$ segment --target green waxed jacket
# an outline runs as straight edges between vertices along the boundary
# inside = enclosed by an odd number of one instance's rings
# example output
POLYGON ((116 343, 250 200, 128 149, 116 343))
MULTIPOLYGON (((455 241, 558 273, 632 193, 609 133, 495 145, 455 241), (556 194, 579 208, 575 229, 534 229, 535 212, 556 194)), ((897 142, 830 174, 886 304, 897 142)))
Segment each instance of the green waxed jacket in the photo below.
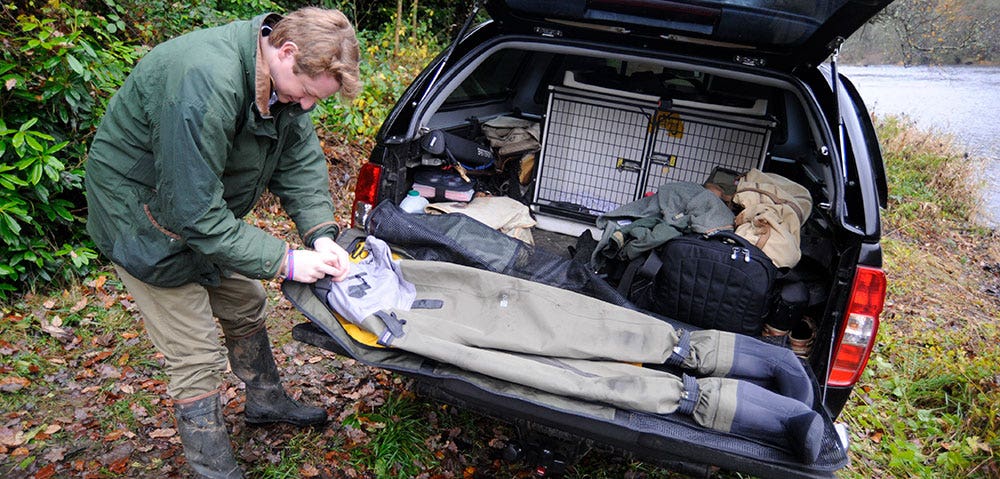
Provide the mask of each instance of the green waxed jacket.
POLYGON ((101 252, 136 277, 152 285, 170 287, 193 282, 214 286, 222 273, 237 272, 252 278, 274 278, 283 262, 287 243, 241 220, 253 207, 266 188, 278 196, 308 246, 319 236, 336 236, 326 161, 309 115, 296 104, 274 103, 268 115, 262 115, 255 85, 258 41, 262 24, 277 21, 277 15, 263 15, 250 21, 238 21, 224 26, 192 32, 163 43, 146 54, 111 101, 93 141, 86 166, 88 230, 101 252))

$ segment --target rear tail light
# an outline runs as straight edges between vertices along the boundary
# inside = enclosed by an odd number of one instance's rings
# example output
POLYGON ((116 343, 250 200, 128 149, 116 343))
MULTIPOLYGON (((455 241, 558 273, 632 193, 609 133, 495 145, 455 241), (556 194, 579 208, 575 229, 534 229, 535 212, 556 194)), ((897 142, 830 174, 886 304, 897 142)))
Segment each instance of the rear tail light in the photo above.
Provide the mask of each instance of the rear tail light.
POLYGON ((372 163, 365 163, 360 169, 357 178, 354 201, 352 207, 351 222, 352 226, 363 227, 371 210, 375 205, 378 196, 378 192, 381 174, 381 167, 372 163))
POLYGON ((857 382, 867 363, 876 338, 879 324, 879 317, 883 309, 886 291, 886 280, 884 272, 877 268, 859 266, 853 282, 843 328, 836 344, 828 382, 829 386, 852 386, 857 382))

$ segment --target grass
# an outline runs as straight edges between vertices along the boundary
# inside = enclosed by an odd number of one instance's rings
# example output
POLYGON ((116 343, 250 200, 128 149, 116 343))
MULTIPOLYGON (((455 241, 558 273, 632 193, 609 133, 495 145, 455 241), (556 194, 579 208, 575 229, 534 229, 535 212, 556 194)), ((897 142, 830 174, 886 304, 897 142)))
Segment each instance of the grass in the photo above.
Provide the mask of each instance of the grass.
POLYGON ((1000 297, 996 293, 1000 278, 995 269, 1000 263, 1000 234, 973 224, 972 219, 978 207, 977 163, 958 152, 947 138, 919 131, 903 119, 889 117, 879 124, 890 184, 890 205, 884 216, 884 258, 890 286, 877 347, 856 392, 842 417, 853 429, 852 463, 841 475, 846 478, 892 477, 999 477, 1000 430, 1000 356, 998 322, 1000 318, 1000 297))
POLYGON ((426 418, 426 406, 409 394, 392 394, 381 407, 370 412, 352 414, 343 422, 346 427, 364 431, 369 439, 366 446, 352 449, 351 454, 353 462, 373 471, 377 477, 414 477, 424 470, 433 469, 437 466, 437 460, 425 442, 435 434, 426 418))

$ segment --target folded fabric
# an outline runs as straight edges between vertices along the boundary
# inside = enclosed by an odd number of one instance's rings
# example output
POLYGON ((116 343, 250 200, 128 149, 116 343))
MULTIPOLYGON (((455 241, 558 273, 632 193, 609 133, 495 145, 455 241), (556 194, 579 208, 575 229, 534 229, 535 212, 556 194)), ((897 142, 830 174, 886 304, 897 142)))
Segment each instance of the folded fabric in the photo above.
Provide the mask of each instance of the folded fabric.
POLYGON ((801 226, 810 215, 812 204, 810 194, 806 188, 782 176, 753 169, 740 179, 733 202, 743 207, 742 211, 735 219, 736 233, 753 243, 765 253, 777 267, 794 267, 801 258, 800 239, 801 226))
POLYGON ((468 203, 458 202, 432 203, 425 208, 426 213, 459 213, 464 214, 509 236, 529 244, 534 244, 530 229, 537 224, 531 216, 527 206, 509 197, 495 196, 483 196, 474 198, 468 203))
POLYGON ((383 241, 372 236, 368 236, 364 246, 367 254, 360 261, 351 264, 351 271, 345 279, 339 282, 331 281, 327 278, 317 285, 327 291, 327 302, 346 319, 357 325, 362 324, 365 318, 380 310, 388 307, 404 310, 409 310, 416 296, 415 286, 404 279, 396 261, 392 259, 389 246, 383 241))
POLYGON ((670 182, 660 186, 655 195, 650 195, 622 206, 598 217, 596 225, 604 231, 591 259, 591 266, 596 270, 600 269, 608 258, 634 259, 673 238, 689 232, 708 233, 721 229, 733 228, 734 217, 726 204, 714 193, 701 185, 689 182, 670 182))

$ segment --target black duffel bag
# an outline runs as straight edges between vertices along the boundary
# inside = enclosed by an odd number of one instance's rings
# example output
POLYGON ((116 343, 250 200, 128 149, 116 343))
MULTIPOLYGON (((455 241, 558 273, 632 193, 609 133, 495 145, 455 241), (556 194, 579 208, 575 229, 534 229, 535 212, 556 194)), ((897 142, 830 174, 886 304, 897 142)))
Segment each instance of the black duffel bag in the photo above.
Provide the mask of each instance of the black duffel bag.
POLYGON ((710 234, 688 234, 672 239, 652 252, 640 267, 639 275, 647 280, 635 279, 635 288, 630 288, 629 295, 639 307, 701 328, 723 330, 755 336, 760 334, 764 322, 770 311, 774 293, 774 285, 778 271, 770 259, 758 248, 732 231, 720 231, 710 234))

